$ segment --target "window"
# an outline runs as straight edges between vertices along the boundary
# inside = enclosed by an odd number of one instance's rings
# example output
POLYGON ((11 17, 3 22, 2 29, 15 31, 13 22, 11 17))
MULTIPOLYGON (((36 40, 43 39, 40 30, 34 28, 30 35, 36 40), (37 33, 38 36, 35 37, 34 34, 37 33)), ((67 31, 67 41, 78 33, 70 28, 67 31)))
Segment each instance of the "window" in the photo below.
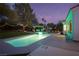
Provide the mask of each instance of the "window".
POLYGON ((70 22, 70 32, 72 32, 72 22, 70 22))

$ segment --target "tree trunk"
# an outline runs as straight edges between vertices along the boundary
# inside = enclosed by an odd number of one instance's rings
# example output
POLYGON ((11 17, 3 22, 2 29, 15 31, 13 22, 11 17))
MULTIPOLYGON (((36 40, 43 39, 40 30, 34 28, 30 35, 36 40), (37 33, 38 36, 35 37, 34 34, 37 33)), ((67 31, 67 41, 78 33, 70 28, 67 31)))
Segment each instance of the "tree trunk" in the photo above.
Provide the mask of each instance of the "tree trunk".
POLYGON ((25 26, 23 26, 23 32, 25 32, 25 26))

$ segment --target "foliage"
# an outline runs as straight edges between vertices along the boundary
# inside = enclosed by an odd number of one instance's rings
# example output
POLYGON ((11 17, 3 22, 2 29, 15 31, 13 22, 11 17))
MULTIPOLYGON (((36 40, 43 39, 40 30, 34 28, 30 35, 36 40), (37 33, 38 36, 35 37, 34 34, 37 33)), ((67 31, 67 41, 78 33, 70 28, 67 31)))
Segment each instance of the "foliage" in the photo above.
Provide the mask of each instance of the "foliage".
POLYGON ((62 21, 60 21, 57 23, 57 27, 56 27, 59 31, 63 31, 63 26, 62 21))

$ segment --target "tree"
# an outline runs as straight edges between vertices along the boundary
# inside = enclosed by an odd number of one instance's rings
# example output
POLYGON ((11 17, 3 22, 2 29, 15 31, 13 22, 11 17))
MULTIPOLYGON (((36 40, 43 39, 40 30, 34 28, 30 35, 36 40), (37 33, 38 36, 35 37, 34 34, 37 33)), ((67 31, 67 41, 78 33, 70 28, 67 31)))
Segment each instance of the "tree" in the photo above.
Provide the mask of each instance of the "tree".
POLYGON ((16 12, 17 11, 14 11, 9 8, 8 7, 6 4, 2 3, 1 5, 0 3, 0 14, 6 16, 7 18, 6 24, 7 22, 9 25, 13 25, 17 23, 16 20, 17 22, 18 16, 16 12))
POLYGON ((19 18, 16 12, 17 11, 13 11, 9 14, 9 18, 7 22, 11 25, 17 25, 17 24, 19 20, 18 18, 19 18))
POLYGON ((24 4, 25 8, 25 18, 27 18, 27 22, 28 26, 32 26, 32 21, 35 17, 35 15, 33 13, 33 8, 32 10, 30 4, 26 3, 28 4, 24 4))
POLYGON ((38 21, 36 17, 36 14, 34 12, 32 15, 32 26, 34 26, 38 25, 38 21))
POLYGON ((47 25, 47 29, 50 31, 54 31, 55 29, 55 24, 53 23, 48 23, 47 25))
POLYGON ((39 23, 40 26, 44 26, 44 24, 43 23, 39 23))
POLYGON ((48 23, 47 26, 51 28, 54 28, 54 25, 56 24, 52 23, 48 23))
POLYGON ((60 21, 57 23, 57 27, 58 31, 61 31, 59 32, 63 31, 63 26, 62 21, 60 21))
POLYGON ((3 20, 3 16, 7 16, 6 17, 8 16, 8 12, 9 12, 7 8, 6 9, 6 5, 1 3, 0 6, 0 25, 1 23, 0 27, 1 26, 5 25, 5 21, 7 20, 3 20), (7 12, 6 13, 6 11, 7 11, 7 12))
POLYGON ((25 27, 27 26, 31 27, 29 26, 32 26, 32 22, 33 16, 32 11, 33 11, 28 3, 21 3, 19 4, 14 4, 16 5, 16 9, 17 13, 19 16, 19 23, 22 24, 23 24, 23 31, 25 31, 25 27))
POLYGON ((4 25, 6 22, 6 20, 3 15, 0 15, 0 27, 4 26, 4 25))

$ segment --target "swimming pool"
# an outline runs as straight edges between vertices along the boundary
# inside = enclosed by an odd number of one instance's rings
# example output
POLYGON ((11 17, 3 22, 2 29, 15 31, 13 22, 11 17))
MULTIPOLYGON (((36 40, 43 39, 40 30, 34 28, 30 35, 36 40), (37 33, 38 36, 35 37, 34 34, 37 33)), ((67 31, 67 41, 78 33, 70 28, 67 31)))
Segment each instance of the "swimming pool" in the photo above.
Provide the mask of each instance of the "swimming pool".
POLYGON ((15 47, 24 47, 32 44, 36 42, 45 38, 49 36, 49 34, 45 34, 41 35, 34 34, 32 35, 22 37, 14 38, 13 38, 9 40, 5 41, 7 43, 15 47))

